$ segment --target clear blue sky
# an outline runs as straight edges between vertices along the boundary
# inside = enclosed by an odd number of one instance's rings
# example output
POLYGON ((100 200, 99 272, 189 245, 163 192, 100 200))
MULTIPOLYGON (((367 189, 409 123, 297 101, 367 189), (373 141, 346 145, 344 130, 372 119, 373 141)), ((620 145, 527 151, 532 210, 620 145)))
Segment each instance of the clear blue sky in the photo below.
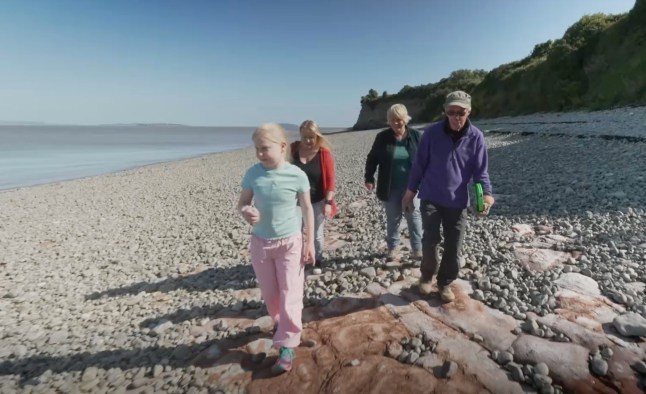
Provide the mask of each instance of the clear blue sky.
POLYGON ((489 69, 528 55, 537 43, 562 37, 566 28, 588 13, 626 13, 634 4, 634 0, 551 0, 533 1, 503 0, 407 1, 357 0, 294 1, 268 0, 156 1, 132 0, 3 0, 0 4, 0 121, 32 121, 73 124, 156 122, 227 126, 253 126, 266 121, 297 123, 310 117, 324 126, 352 126, 360 111, 360 97, 372 89, 394 93, 404 86, 435 82, 459 68, 489 69))

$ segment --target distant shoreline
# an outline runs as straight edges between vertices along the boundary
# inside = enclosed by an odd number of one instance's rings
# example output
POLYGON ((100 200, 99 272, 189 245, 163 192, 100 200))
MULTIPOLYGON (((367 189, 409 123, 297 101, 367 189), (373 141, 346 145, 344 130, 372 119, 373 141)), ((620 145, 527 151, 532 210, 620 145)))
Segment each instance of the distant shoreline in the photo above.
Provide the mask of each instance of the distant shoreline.
MULTIPOLYGON (((623 107, 617 109, 591 112, 545 113, 512 117, 503 117, 487 119, 474 119, 473 123, 486 133, 499 134, 548 134, 557 136, 592 137, 607 139, 619 139, 634 142, 646 142, 646 107, 623 107)), ((85 176, 57 179, 50 182, 40 182, 27 185, 0 189, 0 193, 52 184, 58 184, 83 179, 112 175, 143 168, 177 162, 181 162, 224 153, 243 150, 249 148, 246 146, 222 151, 196 154, 174 159, 160 160, 140 165, 132 165, 112 171, 107 171, 85 176)), ((385 128, 379 128, 364 130, 354 130, 350 128, 322 128, 323 134, 331 136, 366 131, 379 131, 385 128)), ((412 126, 421 129, 431 123, 412 124, 412 126)))
POLYGON ((116 175, 130 171, 172 163, 180 163, 184 161, 189 161, 198 159, 204 157, 208 157, 212 155, 219 155, 221 154, 249 149, 249 146, 239 148, 214 152, 204 153, 185 157, 178 159, 171 159, 158 161, 140 165, 135 165, 112 171, 108 171, 96 174, 78 177, 74 177, 46 182, 32 184, 4 189, 0 188, 0 194, 25 189, 48 185, 54 185, 88 179, 106 177, 104 176, 116 175))

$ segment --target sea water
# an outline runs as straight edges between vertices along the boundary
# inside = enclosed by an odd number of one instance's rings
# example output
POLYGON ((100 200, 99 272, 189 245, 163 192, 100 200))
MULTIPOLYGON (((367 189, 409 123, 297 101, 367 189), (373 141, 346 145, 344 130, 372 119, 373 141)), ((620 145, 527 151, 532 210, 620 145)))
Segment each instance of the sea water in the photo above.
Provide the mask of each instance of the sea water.
POLYGON ((168 125, 55 126, 45 126, 23 125, 16 126, 0 125, 0 190, 8 189, 97 175, 155 163, 170 161, 212 153, 240 149, 250 146, 254 127, 196 127, 168 125))

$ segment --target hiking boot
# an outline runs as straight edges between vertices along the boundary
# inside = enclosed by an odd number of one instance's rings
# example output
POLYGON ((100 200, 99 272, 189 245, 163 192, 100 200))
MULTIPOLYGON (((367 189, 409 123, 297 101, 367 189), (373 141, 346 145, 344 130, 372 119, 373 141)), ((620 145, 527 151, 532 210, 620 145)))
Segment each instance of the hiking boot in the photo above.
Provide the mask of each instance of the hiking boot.
POLYGON ((447 302, 452 302, 455 298, 455 296, 450 287, 451 286, 446 286, 441 289, 440 294, 442 301, 447 302))
POLYGON ((386 257, 387 261, 394 261, 396 256, 396 254, 395 249, 389 249, 387 252, 386 257))
POLYGON ((415 250, 417 251, 413 251, 412 255, 411 255, 413 259, 417 260, 421 260, 423 256, 423 254, 421 250, 415 250))
POLYGON ((428 295, 430 294, 432 290, 431 281, 424 281, 420 279, 418 286, 420 294, 424 295, 428 295))
POLYGON ((275 363, 272 367, 272 371, 274 374, 278 374, 289 371, 292 369, 293 360, 295 356, 293 349, 284 347, 280 347, 279 356, 275 363))

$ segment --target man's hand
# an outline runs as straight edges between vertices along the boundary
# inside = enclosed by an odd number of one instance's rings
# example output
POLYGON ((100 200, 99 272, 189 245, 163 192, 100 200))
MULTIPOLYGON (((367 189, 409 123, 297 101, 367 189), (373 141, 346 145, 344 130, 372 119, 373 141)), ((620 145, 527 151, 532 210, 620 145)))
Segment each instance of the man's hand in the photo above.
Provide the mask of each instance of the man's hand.
POLYGON ((374 188, 374 183, 367 182, 366 181, 365 186, 369 193, 373 192, 374 188))
POLYGON ((490 195, 484 195, 483 200, 484 198, 484 210, 479 215, 486 216, 489 214, 490 208, 494 205, 495 201, 494 197, 490 195))
POLYGON ((407 190, 402 198, 402 211, 405 212, 413 212, 415 208, 413 201, 413 200, 415 196, 417 194, 409 190, 407 190))

